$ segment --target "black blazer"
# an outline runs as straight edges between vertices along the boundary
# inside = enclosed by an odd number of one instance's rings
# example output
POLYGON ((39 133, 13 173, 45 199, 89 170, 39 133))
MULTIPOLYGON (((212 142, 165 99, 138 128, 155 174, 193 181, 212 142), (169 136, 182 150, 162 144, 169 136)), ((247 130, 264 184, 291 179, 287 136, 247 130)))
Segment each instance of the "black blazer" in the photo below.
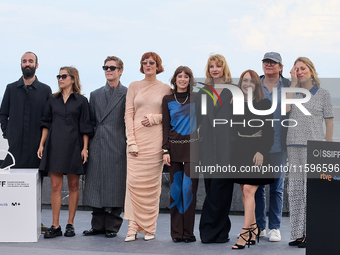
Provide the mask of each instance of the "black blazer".
MULTIPOLYGON (((202 116, 201 112, 202 102, 201 95, 207 93, 201 90, 197 93, 195 102, 196 104, 197 124, 199 128, 199 137, 200 159, 201 166, 216 166, 217 163, 220 166, 228 166, 231 162, 231 142, 235 140, 236 136, 236 132, 234 128, 230 127, 230 121, 233 116, 233 106, 230 102, 232 98, 232 93, 227 89, 223 89, 220 95, 222 105, 218 99, 215 107, 214 104, 214 100, 207 94, 207 114, 202 116), (214 119, 224 119, 229 122, 226 124, 220 124, 213 126, 214 119)), ((205 87, 205 89, 213 93, 209 88, 205 87)))

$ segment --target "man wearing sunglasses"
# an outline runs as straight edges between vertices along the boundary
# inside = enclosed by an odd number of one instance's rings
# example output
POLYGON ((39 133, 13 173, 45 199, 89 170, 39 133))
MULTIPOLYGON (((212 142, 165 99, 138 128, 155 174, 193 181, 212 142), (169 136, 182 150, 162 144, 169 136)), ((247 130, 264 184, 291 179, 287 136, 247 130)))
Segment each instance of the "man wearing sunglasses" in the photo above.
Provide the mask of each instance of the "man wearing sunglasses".
POLYGON ((123 61, 114 56, 110 56, 105 59, 103 69, 106 79, 106 85, 94 91, 90 94, 91 116, 92 122, 95 128, 95 134, 89 144, 89 155, 86 173, 84 196, 84 204, 92 207, 93 211, 92 214, 91 229, 83 232, 85 236, 104 234, 109 238, 115 237, 120 228, 123 220, 120 216, 124 205, 126 181, 126 141, 124 117, 127 88, 120 83, 120 77, 123 72, 123 61))
MULTIPOLYGON (((282 59, 279 53, 275 52, 267 52, 264 56, 262 63, 264 74, 261 78, 264 93, 266 98, 273 101, 273 89, 277 88, 278 93, 277 94, 278 99, 277 104, 277 108, 273 114, 274 119, 278 119, 282 120, 286 116, 281 116, 281 88, 290 86, 290 81, 282 76, 282 70, 283 68, 282 59)), ((268 218, 269 222, 268 226, 269 228, 269 241, 275 242, 276 241, 281 241, 280 226, 282 216, 283 198, 285 172, 280 173, 274 173, 274 183, 270 184, 270 197, 268 218)), ((277 121, 274 125, 274 143, 270 152, 271 166, 286 166, 287 150, 286 146, 287 128, 281 126, 281 121, 277 121)), ((264 185, 260 185, 255 195, 256 207, 255 214, 256 212, 256 221, 260 230, 260 237, 266 236, 266 206, 265 187, 264 185)))
MULTIPOLYGON (((1 104, 0 115, 0 120, 3 137, 8 140, 9 150, 13 155, 16 161, 14 168, 39 168, 40 160, 37 156, 41 135, 40 120, 44 112, 46 102, 52 92, 49 86, 39 81, 35 74, 35 72, 38 67, 38 57, 32 52, 26 52, 21 59, 21 63, 22 77, 17 81, 7 85, 1 104)), ((7 155, 0 168, 4 168, 12 163, 12 159, 7 155)))

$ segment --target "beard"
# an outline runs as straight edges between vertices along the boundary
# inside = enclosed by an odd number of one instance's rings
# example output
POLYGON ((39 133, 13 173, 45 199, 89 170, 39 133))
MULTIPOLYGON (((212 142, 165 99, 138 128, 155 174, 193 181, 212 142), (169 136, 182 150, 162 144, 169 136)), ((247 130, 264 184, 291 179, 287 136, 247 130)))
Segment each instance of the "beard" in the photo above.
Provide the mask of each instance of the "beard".
POLYGON ((35 66, 31 68, 32 67, 27 66, 25 67, 20 68, 22 69, 22 72, 25 79, 27 79, 32 78, 35 74, 36 67, 35 66))

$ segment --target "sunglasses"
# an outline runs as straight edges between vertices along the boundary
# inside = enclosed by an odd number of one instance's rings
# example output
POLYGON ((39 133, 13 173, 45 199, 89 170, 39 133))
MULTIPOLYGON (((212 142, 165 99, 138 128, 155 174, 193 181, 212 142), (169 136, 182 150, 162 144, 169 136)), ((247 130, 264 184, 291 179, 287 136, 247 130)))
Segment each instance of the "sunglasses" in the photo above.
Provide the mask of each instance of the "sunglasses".
POLYGON ((64 80, 68 77, 66 76, 70 76, 72 75, 64 74, 62 75, 57 75, 56 77, 58 81, 61 77, 62 80, 64 80))
POLYGON ((151 60, 147 61, 141 61, 142 66, 143 65, 147 65, 149 62, 150 65, 154 65, 157 63, 155 61, 151 60))
POLYGON ((270 60, 264 60, 263 63, 264 65, 269 66, 274 66, 278 63, 277 62, 270 60))
POLYGON ((109 69, 112 71, 116 71, 114 70, 119 69, 119 67, 113 66, 102 66, 103 70, 106 71, 109 69))

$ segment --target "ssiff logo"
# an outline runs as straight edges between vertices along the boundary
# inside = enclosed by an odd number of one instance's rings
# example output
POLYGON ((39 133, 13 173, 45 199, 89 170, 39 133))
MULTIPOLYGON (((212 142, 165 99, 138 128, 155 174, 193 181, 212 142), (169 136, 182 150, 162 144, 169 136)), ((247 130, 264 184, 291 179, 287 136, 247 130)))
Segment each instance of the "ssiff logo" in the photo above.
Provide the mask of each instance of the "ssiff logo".
POLYGON ((314 157, 329 158, 340 158, 340 151, 332 150, 321 150, 316 149, 313 151, 313 155, 314 157))
POLYGON ((2 187, 6 186, 6 181, 0 181, 0 187, 2 187))

